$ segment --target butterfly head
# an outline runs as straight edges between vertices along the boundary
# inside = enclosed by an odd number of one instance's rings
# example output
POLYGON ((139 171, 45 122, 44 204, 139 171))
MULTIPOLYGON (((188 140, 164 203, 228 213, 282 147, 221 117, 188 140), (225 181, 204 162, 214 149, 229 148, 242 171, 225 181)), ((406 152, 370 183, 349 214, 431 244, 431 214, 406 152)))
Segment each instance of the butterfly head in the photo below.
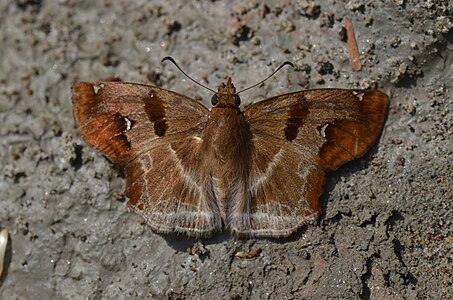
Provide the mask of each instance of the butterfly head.
POLYGON ((212 96, 211 101, 212 105, 215 107, 226 107, 237 108, 240 106, 241 102, 239 95, 236 93, 236 89, 232 82, 231 78, 228 78, 226 85, 225 83, 220 84, 219 89, 218 87, 218 92, 212 96))

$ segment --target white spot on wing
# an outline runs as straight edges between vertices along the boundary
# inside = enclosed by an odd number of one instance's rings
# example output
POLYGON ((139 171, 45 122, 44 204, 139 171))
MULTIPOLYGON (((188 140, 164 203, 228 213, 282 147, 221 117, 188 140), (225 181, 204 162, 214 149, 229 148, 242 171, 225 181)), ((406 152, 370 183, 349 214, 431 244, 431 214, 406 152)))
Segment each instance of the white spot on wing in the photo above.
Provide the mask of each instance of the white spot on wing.
POLYGON ((363 101, 364 93, 359 93, 355 91, 351 91, 353 92, 351 93, 359 99, 359 101, 363 101))
POLYGON ((320 132, 321 136, 325 138, 326 136, 325 131, 326 129, 329 125, 330 124, 326 124, 322 126, 320 130, 320 132))
POLYGON ((97 94, 98 94, 98 93, 101 89, 105 87, 105 84, 102 84, 102 83, 98 85, 93 85, 94 93, 97 94))
POLYGON ((132 122, 126 117, 124 117, 124 119, 126 123, 126 131, 127 131, 131 129, 132 122))

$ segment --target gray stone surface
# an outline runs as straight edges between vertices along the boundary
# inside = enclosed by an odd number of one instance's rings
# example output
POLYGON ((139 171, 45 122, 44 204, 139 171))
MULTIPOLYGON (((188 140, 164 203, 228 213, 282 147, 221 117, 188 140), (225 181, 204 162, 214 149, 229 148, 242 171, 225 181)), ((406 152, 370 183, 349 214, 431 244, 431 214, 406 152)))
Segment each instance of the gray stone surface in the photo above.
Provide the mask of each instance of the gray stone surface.
POLYGON ((452 299, 453 265, 452 182, 453 139, 452 88, 453 66, 452 1, 267 1, 267 7, 256 1, 195 1, 84 1, 0 0, 0 227, 10 229, 10 239, 4 272, 0 280, 0 299, 7 299, 390 299, 452 299), (380 140, 368 154, 330 174, 321 200, 324 212, 317 225, 306 227, 288 239, 237 241, 221 234, 200 242, 180 236, 162 236, 154 234, 113 195, 124 190, 125 182, 122 173, 101 154, 85 145, 74 125, 70 97, 70 83, 118 76, 124 80, 156 84, 209 103, 210 93, 191 83, 171 65, 161 66, 160 59, 172 55, 188 74, 214 88, 229 75, 238 88, 246 87, 265 77, 285 60, 296 63, 296 70, 285 69, 265 84, 241 95, 245 104, 271 96, 304 88, 327 87, 377 87, 392 96, 389 116, 380 140), (341 38, 344 19, 348 14, 354 25, 364 68, 359 72, 351 71, 346 44, 341 38), (235 253, 260 248, 259 257, 249 260, 238 258, 235 253))

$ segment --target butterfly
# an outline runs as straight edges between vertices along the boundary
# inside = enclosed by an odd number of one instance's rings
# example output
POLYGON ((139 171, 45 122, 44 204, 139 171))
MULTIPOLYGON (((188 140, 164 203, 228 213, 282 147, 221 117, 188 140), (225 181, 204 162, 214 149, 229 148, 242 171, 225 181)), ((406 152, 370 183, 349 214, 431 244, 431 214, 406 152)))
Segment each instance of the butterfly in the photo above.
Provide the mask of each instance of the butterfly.
POLYGON ((127 180, 126 195, 128 199, 128 208, 142 216, 156 233, 183 233, 192 237, 208 237, 218 231, 228 231, 236 237, 260 238, 289 236, 300 227, 317 219, 321 210, 318 200, 323 191, 326 171, 334 170, 344 163, 364 154, 378 138, 385 122, 389 102, 387 94, 373 90, 347 89, 313 89, 276 96, 253 104, 242 110, 240 98, 230 78, 221 84, 211 100, 211 109, 184 95, 154 86, 117 81, 92 83, 80 82, 71 86, 74 117, 81 134, 88 144, 104 153, 109 159, 124 166, 127 180))

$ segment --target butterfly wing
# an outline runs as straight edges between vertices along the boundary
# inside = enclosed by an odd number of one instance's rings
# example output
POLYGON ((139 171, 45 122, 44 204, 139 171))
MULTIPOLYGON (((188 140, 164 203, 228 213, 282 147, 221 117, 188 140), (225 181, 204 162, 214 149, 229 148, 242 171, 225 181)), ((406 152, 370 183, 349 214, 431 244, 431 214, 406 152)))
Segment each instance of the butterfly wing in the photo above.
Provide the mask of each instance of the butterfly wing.
POLYGON ((244 113, 252 134, 251 168, 249 176, 249 198, 244 200, 249 203, 239 207, 247 207, 248 211, 233 211, 230 217, 230 227, 235 234, 259 237, 273 237, 288 236, 304 224, 316 219, 320 211, 318 199, 323 190, 325 171, 334 170, 344 163, 362 155, 370 148, 380 134, 385 120, 388 107, 388 97, 384 93, 368 90, 316 89, 278 96, 257 103, 247 108, 244 113))
POLYGON ((208 236, 212 232, 221 228, 218 209, 211 192, 210 182, 201 168, 200 133, 208 120, 208 111, 204 106, 185 96, 166 90, 151 86, 121 82, 104 82, 96 84, 83 82, 74 84, 72 88, 72 98, 75 121, 87 143, 103 152, 115 162, 125 165, 127 178, 126 196, 129 198, 128 207, 141 215, 154 230, 161 233, 182 232, 192 236, 208 236))

